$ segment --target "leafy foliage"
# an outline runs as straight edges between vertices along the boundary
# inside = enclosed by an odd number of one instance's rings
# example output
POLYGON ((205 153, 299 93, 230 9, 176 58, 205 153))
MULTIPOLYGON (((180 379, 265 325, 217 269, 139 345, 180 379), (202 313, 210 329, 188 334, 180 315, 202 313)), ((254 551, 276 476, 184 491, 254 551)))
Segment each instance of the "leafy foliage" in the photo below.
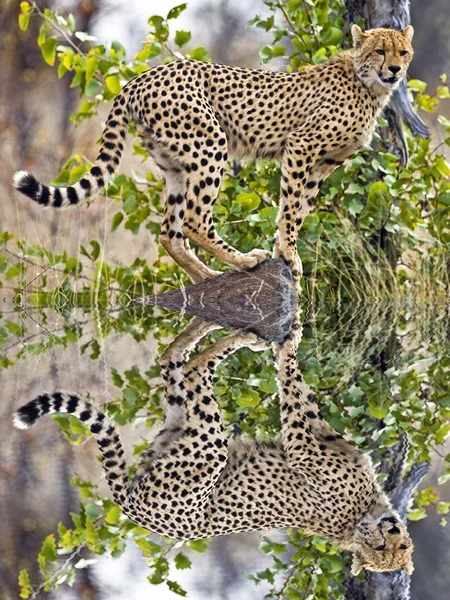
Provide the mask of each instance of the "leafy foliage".
MULTIPOLYGON (((427 302, 447 297, 449 282, 450 167, 431 140, 417 140, 407 133, 410 158, 408 168, 400 168, 396 157, 383 151, 381 137, 375 136, 375 150, 367 150, 347 162, 325 181, 315 211, 305 219, 298 246, 304 266, 306 298, 312 302, 298 356, 307 382, 317 394, 322 411, 332 426, 371 454, 378 465, 385 449, 393 445, 401 431, 407 431, 411 442, 409 463, 426 460, 449 434, 450 398, 449 379, 450 357, 445 342, 449 321, 427 312, 427 302), (321 305, 324 298, 339 306, 344 300, 353 302, 349 311, 336 313, 321 305), (354 305, 357 299, 388 300, 360 310, 354 305), (424 303, 416 316, 412 299, 424 303), (403 309, 391 302, 407 299, 403 309)), ((20 359, 78 342, 94 308, 104 337, 120 332, 142 342, 154 328, 155 310, 136 306, 134 299, 189 282, 185 275, 167 259, 163 249, 153 266, 140 258, 124 268, 102 261, 102 247, 96 239, 82 249, 80 258, 57 253, 4 232, 0 236, 0 286, 11 291, 17 312, 0 317, 0 366, 7 369, 20 359), (40 331, 31 333, 18 313, 24 308, 39 318, 40 331), (49 310, 60 314, 64 324, 58 332, 46 330, 49 310), (74 308, 87 319, 77 321, 71 316, 74 308), (39 277, 29 275, 39 269, 39 277)), ((149 32, 141 49, 130 62, 118 41, 103 45, 76 27, 75 18, 46 9, 42 13, 33 2, 20 3, 19 28, 26 32, 31 16, 43 20, 37 41, 45 62, 80 91, 81 103, 71 120, 77 123, 93 118, 100 104, 111 101, 129 80, 149 68, 149 61, 207 60, 207 49, 191 46, 191 32, 171 29, 173 21, 186 9, 186 3, 170 10, 166 17, 149 17, 149 32)), ((121 556, 129 539, 139 547, 149 567, 149 583, 164 584, 182 597, 186 593, 171 577, 170 555, 175 569, 190 569, 192 555, 176 550, 172 541, 149 538, 148 532, 128 521, 114 503, 100 496, 92 483, 76 478, 72 481, 82 499, 79 512, 72 514, 73 526, 59 525, 57 534, 45 538, 38 559, 46 591, 73 580, 77 571, 99 555, 121 556), (82 549, 92 559, 78 558, 82 549)), ((273 34, 273 42, 260 50, 263 62, 286 56, 291 72, 323 61, 349 43, 341 0, 266 1, 271 16, 252 19, 251 24, 273 34)), ((213 214, 221 236, 244 252, 259 246, 271 251, 279 193, 279 167, 269 162, 229 167, 213 214)), ((330 543, 292 531, 286 544, 263 539, 260 549, 273 559, 272 567, 252 575, 254 583, 267 582, 271 598, 343 598, 344 558, 330 543)), ((268 353, 256 354, 242 349, 219 367, 214 388, 230 433, 238 427, 245 436, 268 438, 280 433, 280 416, 273 369, 268 353)), ((116 176, 106 192, 121 207, 112 220, 111 232, 123 227, 138 235, 158 236, 162 212, 162 183, 151 173, 116 176)), ((142 374, 136 366, 124 372, 111 371, 111 380, 117 389, 116 397, 106 407, 118 425, 133 423, 144 414, 149 427, 162 420, 162 388, 156 364, 142 374)), ((429 94, 425 83, 414 79, 408 84, 417 107, 432 115, 450 95, 443 76, 442 85, 429 94)), ((439 488, 427 488, 418 495, 411 519, 425 518, 427 507, 444 516, 450 507, 439 498, 439 488)), ((62 186, 78 181, 91 166, 76 154, 67 160, 54 183, 62 186)), ((178 333, 187 318, 158 313, 158 340, 178 333)), ((76 419, 56 417, 65 435, 73 444, 85 441, 88 432, 76 419)), ((80 349, 94 362, 100 355, 100 339, 96 332, 80 349)), ((25 569, 18 575, 22 599, 36 592, 25 569)), ((186 551, 207 552, 207 540, 185 543, 186 551)), ((450 120, 438 116, 446 145, 450 144, 450 120)), ((449 455, 439 484, 450 480, 449 455)), ((133 153, 146 159, 146 151, 135 140, 133 153)), ((146 446, 145 441, 134 448, 136 462, 146 446)), ((224 269, 216 260, 202 255, 214 268, 224 269)))

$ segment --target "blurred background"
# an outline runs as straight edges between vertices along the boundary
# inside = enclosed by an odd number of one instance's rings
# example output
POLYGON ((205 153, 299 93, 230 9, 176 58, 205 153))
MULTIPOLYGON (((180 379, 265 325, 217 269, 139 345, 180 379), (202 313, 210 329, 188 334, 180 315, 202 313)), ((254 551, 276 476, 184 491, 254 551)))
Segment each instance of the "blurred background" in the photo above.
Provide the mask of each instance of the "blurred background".
MULTIPOLYGON (((15 194, 10 184, 12 175, 19 167, 34 171, 45 182, 52 180, 70 154, 78 153, 93 160, 108 107, 103 107, 100 117, 80 126, 68 122, 79 101, 79 91, 70 88, 68 79, 57 80, 54 70, 43 62, 36 40, 39 22, 32 23, 25 33, 17 27, 18 4, 15 0, 0 1, 0 71, 3 75, 0 90, 0 220, 1 228, 60 252, 75 253, 92 239, 101 239, 106 261, 123 266, 142 256, 151 262, 158 255, 152 236, 136 235, 122 228, 111 235, 111 224, 116 208, 112 202, 101 198, 86 209, 72 212, 45 211, 15 194)), ((136 364, 143 369, 155 360, 157 343, 150 336, 143 347, 129 337, 114 336, 106 339, 95 364, 80 350, 83 343, 29 359, 0 374, 4 400, 0 406, 0 515, 0 599, 17 599, 17 572, 21 566, 33 562, 45 535, 54 530, 58 521, 68 522, 68 510, 77 510, 78 499, 68 480, 75 472, 99 482, 101 474, 93 442, 73 449, 50 420, 26 435, 11 431, 10 414, 20 403, 49 388, 89 390, 92 396, 105 401, 114 395, 107 373, 112 367, 122 371, 136 364)), ((195 44, 207 46, 214 61, 240 66, 260 67, 259 49, 272 38, 259 29, 245 27, 248 19, 268 12, 262 0, 191 0, 177 22, 177 28, 190 30, 195 44)), ((258 551, 258 534, 215 539, 207 555, 195 555, 192 570, 177 572, 177 580, 194 600, 213 598, 224 600, 262 599, 267 591, 263 583, 257 587, 246 578, 246 573, 264 570, 272 560, 258 551)), ((123 43, 132 58, 145 40, 149 15, 164 14, 180 1, 166 0, 82 0, 74 1, 38 0, 37 5, 74 13, 79 30, 90 32, 101 43, 115 39, 123 43)), ((103 559, 86 569, 81 569, 74 588, 63 588, 54 595, 38 595, 65 600, 84 598, 95 600, 137 600, 152 594, 161 599, 178 597, 163 586, 152 588, 146 578, 146 564, 133 544, 119 561, 103 559)), ((450 71, 450 24, 448 0, 411 0, 411 19, 415 29, 415 56, 409 76, 429 82, 430 89, 439 84, 439 74, 450 71)), ((440 528, 437 514, 411 527, 418 546, 411 598, 418 600, 443 600, 450 595, 450 550, 448 529, 440 528)), ((148 160, 145 164, 125 150, 121 172, 153 168, 148 160)), ((126 428, 123 435, 126 447, 139 440, 138 432, 126 428)), ((94 317, 86 323, 86 338, 98 325, 94 317)), ((1 289, 3 306, 9 302, 8 289, 1 289)), ((436 456, 435 473, 439 474, 442 465, 436 456)), ((47 328, 58 328, 58 316, 47 328)), ((429 350, 428 342, 423 342, 423 353, 429 350)), ((283 540, 282 532, 271 537, 283 540)), ((432 116, 426 122, 432 126, 432 116)))

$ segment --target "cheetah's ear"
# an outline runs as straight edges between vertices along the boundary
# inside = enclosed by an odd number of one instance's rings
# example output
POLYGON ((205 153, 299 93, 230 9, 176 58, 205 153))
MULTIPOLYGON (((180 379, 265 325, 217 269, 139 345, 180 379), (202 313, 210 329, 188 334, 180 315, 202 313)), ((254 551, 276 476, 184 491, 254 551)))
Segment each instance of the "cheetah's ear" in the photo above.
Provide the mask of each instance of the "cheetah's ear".
POLYGON ((408 26, 401 31, 402 35, 410 42, 411 42, 414 34, 414 30, 412 26, 410 25, 408 26))
POLYGON ((364 40, 366 36, 366 35, 361 29, 358 25, 354 24, 351 29, 352 39, 353 39, 353 43, 356 48, 360 46, 364 40))
POLYGON ((351 573, 355 576, 357 576, 365 566, 364 563, 359 555, 354 553, 353 560, 351 567, 351 573))
POLYGON ((405 571, 408 575, 412 575, 412 574, 414 570, 413 562, 412 562, 411 558, 410 558, 407 563, 405 563, 402 567, 403 571, 405 571))

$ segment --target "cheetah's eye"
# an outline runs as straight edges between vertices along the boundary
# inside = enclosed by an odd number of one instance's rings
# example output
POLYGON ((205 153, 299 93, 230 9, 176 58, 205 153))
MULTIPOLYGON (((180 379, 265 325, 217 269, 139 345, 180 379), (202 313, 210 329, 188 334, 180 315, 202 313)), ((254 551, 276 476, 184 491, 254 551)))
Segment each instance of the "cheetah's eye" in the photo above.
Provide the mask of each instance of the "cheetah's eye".
POLYGON ((377 54, 384 56, 385 52, 384 50, 380 49, 376 49, 377 54))
POLYGON ((378 551, 383 551, 385 549, 385 545, 380 545, 376 547, 375 550, 378 551))
POLYGON ((400 55, 403 56, 407 55, 408 53, 409 52, 405 50, 401 50, 403 51, 400 51, 400 55))
POLYGON ((405 544, 400 544, 400 549, 405 550, 407 549, 407 545, 405 544))

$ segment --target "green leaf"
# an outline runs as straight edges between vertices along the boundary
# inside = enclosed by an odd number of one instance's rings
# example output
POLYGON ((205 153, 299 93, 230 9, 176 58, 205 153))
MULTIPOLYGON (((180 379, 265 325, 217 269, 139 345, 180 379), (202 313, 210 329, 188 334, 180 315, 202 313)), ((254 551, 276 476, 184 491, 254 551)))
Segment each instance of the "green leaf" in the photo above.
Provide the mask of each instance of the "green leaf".
POLYGON ((24 569, 19 571, 18 584, 21 589, 20 598, 28 599, 33 593, 33 591, 30 584, 30 580, 28 572, 24 569))
POLYGON ((438 514, 448 514, 450 510, 450 502, 447 502, 441 501, 437 503, 436 507, 438 514))
POLYGON ((259 395, 255 390, 248 389, 242 391, 240 395, 236 399, 236 405, 243 407, 249 407, 254 408, 260 403, 261 399, 259 395))
POLYGON ((436 159, 435 163, 436 167, 442 176, 447 177, 450 175, 450 167, 443 156, 438 156, 436 159))
POLYGON ((112 368, 111 370, 112 380, 114 385, 119 388, 122 388, 124 384, 124 382, 120 375, 118 373, 116 369, 112 368))
POLYGON ((86 84, 85 88, 85 92, 88 97, 92 97, 96 95, 101 89, 102 87, 102 83, 96 79, 92 79, 89 83, 86 84))
POLYGON ((340 42, 343 36, 343 31, 337 27, 331 26, 324 30, 321 34, 321 40, 326 46, 336 45, 340 42))
POLYGON ((408 86, 409 88, 419 92, 425 92, 425 91, 427 87, 427 83, 423 81, 416 79, 412 79, 408 81, 408 86))
POLYGON ((191 562, 189 558, 185 555, 181 553, 178 553, 175 557, 174 561, 177 569, 181 569, 181 570, 185 569, 190 568, 192 563, 191 562))
POLYGON ((18 18, 18 22, 20 30, 25 31, 28 27, 30 19, 30 14, 26 13, 20 13, 18 18))
POLYGON ((89 83, 92 79, 94 75, 99 64, 97 57, 93 56, 92 56, 87 59, 86 64, 85 74, 86 78, 86 82, 89 83))
POLYGON ((69 13, 68 17, 67 18, 67 27, 72 35, 73 35, 76 29, 76 24, 74 16, 72 13, 69 13))
POLYGON ((261 58, 264 63, 268 62, 274 55, 273 47, 270 45, 265 45, 264 47, 260 49, 259 54, 261 58))
POLYGON ((105 79, 105 82, 108 89, 114 94, 116 94, 120 93, 121 89, 122 89, 119 77, 116 75, 111 75, 105 79))
POLYGON ((99 243, 95 240, 92 240, 90 243, 92 248, 91 255, 92 260, 94 261, 99 257, 101 248, 99 243))
POLYGON ((135 405, 137 398, 137 393, 136 389, 133 388, 128 386, 123 391, 123 395, 126 400, 133 406, 135 405))
POLYGON ((198 47, 194 49, 189 53, 189 58, 193 60, 203 61, 207 61, 208 52, 206 48, 202 47, 198 47))
POLYGON ((96 529, 94 524, 91 518, 87 517, 86 518, 85 530, 86 536, 86 540, 91 544, 96 544, 99 540, 99 533, 96 529))
POLYGON ((188 543, 190 548, 195 551, 201 553, 205 552, 208 549, 208 545, 206 540, 204 539, 200 540, 189 541, 188 543))
POLYGON ((123 211, 127 214, 129 214, 135 211, 138 205, 136 197, 134 194, 131 194, 124 203, 122 207, 123 211))
POLYGON ((134 540, 135 544, 143 551, 145 556, 153 556, 155 557, 161 555, 162 549, 160 545, 147 538, 140 538, 134 540))
POLYGON ((414 509, 408 512, 408 519, 412 521, 418 521, 423 519, 427 517, 426 510, 423 508, 417 508, 419 509, 414 509))
POLYGON ((180 47, 181 47, 191 40, 191 32, 182 30, 177 30, 175 36, 175 43, 180 47))
POLYGON ((123 220, 124 216, 122 212, 117 212, 114 216, 112 222, 111 231, 114 232, 118 227, 123 220))
POLYGON ((97 505, 93 504, 89 504, 85 505, 84 510, 85 514, 90 518, 95 521, 99 518, 101 513, 100 509, 97 505))
POLYGON ((50 533, 45 539, 43 543, 39 554, 37 560, 42 574, 46 575, 45 574, 47 571, 47 564, 55 562, 57 558, 56 549, 56 545, 54 535, 50 533))
POLYGON ((238 194, 235 201, 232 206, 232 212, 235 213, 242 210, 248 212, 258 208, 261 202, 261 198, 257 194, 252 192, 253 193, 244 193, 238 194))
POLYGON ((177 582, 169 580, 165 580, 168 587, 172 592, 176 594, 184 597, 187 596, 187 593, 177 582))
POLYGON ((24 327, 12 321, 7 321, 6 323, 6 327, 9 332, 15 335, 21 337, 24 333, 24 327))
POLYGON ((449 86, 439 86, 437 89, 436 93, 438 98, 443 99, 450 98, 450 91, 448 87, 449 86))
POLYGON ((184 3, 172 8, 169 12, 167 16, 167 20, 177 18, 187 7, 187 3, 184 3))
POLYGON ((48 65, 53 66, 55 62, 57 42, 57 39, 54 37, 49 37, 45 41, 40 47, 42 55, 45 61, 48 65))
POLYGON ((450 130, 450 120, 445 117, 446 116, 440 115, 437 118, 438 122, 447 130, 450 130))
POLYGON ((121 508, 116 505, 114 505, 107 511, 106 515, 105 520, 108 524, 115 525, 119 522, 122 512, 121 508))
POLYGON ((18 263, 9 267, 5 274, 7 279, 11 279, 21 275, 25 275, 26 271, 26 267, 24 263, 18 263))
POLYGON ((449 470, 438 478, 438 484, 441 485, 442 485, 450 481, 450 470, 449 470))

